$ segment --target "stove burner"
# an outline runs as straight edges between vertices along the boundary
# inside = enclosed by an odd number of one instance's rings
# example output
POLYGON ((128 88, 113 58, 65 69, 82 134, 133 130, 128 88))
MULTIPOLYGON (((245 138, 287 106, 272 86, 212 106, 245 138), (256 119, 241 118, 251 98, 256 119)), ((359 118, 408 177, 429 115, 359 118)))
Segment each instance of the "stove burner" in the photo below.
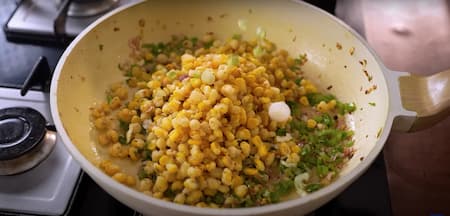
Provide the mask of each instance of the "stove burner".
POLYGON ((0 110, 0 175, 11 175, 23 172, 36 166, 47 157, 55 145, 56 137, 56 132, 46 130, 46 121, 42 114, 32 108, 22 107, 4 108, 0 110))
POLYGON ((71 17, 85 17, 98 15, 107 11, 115 7, 119 0, 73 0, 73 1, 70 5, 67 14, 71 17))

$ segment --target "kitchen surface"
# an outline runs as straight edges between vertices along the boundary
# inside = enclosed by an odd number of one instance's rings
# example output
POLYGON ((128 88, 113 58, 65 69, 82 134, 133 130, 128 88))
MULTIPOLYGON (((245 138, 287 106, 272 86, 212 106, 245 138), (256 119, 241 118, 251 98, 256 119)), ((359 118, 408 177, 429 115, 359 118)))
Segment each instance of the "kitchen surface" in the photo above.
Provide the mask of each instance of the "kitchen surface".
MULTIPOLYGON (((419 132, 409 133, 392 132, 384 149, 366 173, 335 199, 310 214, 315 216, 332 215, 450 215, 450 156, 450 117, 431 128, 419 132)), ((52 121, 48 104, 48 81, 51 77, 47 73, 52 71, 68 43, 84 28, 95 19, 110 10, 132 2, 131 0, 117 0, 75 1, 64 8, 65 1, 7 0, 0 5, 0 22, 4 27, 0 37, 0 108, 15 107, 31 107, 41 113, 47 123, 46 133, 52 130, 52 121), (25 82, 31 88, 25 96, 21 96, 20 91, 25 82), (64 31, 55 27, 62 24, 54 21, 63 20, 64 31)), ((422 75, 429 75, 450 68, 450 2, 445 0, 415 1, 358 1, 354 0, 322 1, 310 0, 309 2, 337 16, 364 36, 390 70, 405 71, 422 75)), ((117 201, 102 189, 82 170, 65 150, 60 140, 56 138, 54 150, 42 161, 38 162, 30 168, 14 175, 0 175, 0 215, 141 215, 117 201)), ((0 156, 0 173, 4 169, 0 156)))

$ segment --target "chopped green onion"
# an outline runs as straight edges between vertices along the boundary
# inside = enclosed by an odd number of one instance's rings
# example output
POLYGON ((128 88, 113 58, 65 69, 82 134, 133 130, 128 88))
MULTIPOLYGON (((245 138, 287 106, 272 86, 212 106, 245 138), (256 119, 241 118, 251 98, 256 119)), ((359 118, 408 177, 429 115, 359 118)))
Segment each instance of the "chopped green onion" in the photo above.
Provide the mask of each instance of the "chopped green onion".
POLYGON ((342 103, 338 101, 336 105, 337 109, 339 114, 343 115, 345 114, 354 112, 356 109, 356 107, 354 103, 342 103))
POLYGON ((276 135, 279 136, 286 136, 287 131, 286 130, 285 128, 278 128, 276 131, 276 135))
POLYGON ((376 106, 376 103, 374 102, 369 102, 368 104, 372 106, 376 106))
POLYGON ((310 93, 305 96, 308 98, 309 103, 313 106, 319 104, 321 101, 328 102, 336 98, 334 97, 336 96, 329 94, 314 93, 310 93))
POLYGON ((296 78, 294 82, 298 85, 300 85, 301 82, 303 78, 297 78, 297 80, 296 78))
POLYGON ((113 97, 109 94, 107 94, 106 99, 108 104, 110 104, 112 100, 113 97))
POLYGON ((235 66, 239 65, 239 56, 234 54, 233 55, 232 54, 228 60, 227 64, 230 66, 235 66))
POLYGON ((266 33, 261 27, 257 27, 256 31, 256 35, 261 39, 264 39, 266 37, 266 33))
POLYGON ((204 47, 207 49, 210 49, 208 48, 212 47, 214 41, 212 39, 211 41, 204 43, 204 47))
POLYGON ((198 41, 198 38, 197 37, 193 37, 190 39, 193 45, 195 46, 198 41))
POLYGON ((319 183, 313 183, 306 185, 305 190, 309 193, 316 191, 322 187, 323 186, 319 183))
POLYGON ((242 31, 246 31, 247 29, 247 22, 248 24, 247 20, 243 19, 239 19, 238 22, 238 26, 242 31))
POLYGON ((232 39, 239 40, 243 39, 242 38, 242 35, 240 34, 234 34, 232 37, 232 39))
POLYGON ((126 132, 126 130, 127 132, 129 128, 129 124, 123 121, 119 120, 119 125, 122 130, 126 132))
POLYGON ((264 50, 261 46, 256 46, 253 50, 253 55, 258 58, 262 56, 263 55, 265 51, 264 50))
POLYGON ((125 137, 121 135, 122 136, 119 136, 118 140, 121 144, 126 145, 127 144, 126 139, 125 137))
POLYGON ((172 80, 176 78, 177 76, 177 72, 176 71, 172 69, 173 70, 171 70, 166 74, 168 78, 172 80))

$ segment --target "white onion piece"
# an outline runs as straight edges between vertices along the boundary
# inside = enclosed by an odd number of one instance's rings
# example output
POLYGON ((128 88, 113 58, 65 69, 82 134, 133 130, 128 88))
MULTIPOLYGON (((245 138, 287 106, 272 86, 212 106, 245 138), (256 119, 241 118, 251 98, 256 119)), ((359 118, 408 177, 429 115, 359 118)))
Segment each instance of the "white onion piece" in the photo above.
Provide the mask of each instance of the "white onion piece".
POLYGON ((297 175, 294 179, 294 183, 296 190, 296 191, 301 197, 306 195, 308 193, 304 190, 305 184, 304 182, 308 180, 310 177, 308 173, 304 173, 297 175))
POLYGON ((291 114, 291 112, 289 106, 283 101, 279 102, 275 102, 270 104, 268 112, 269 116, 273 121, 282 122, 287 121, 289 118, 291 114))
POLYGON ((291 134, 290 133, 286 133, 286 135, 284 136, 276 136, 275 138, 276 142, 286 142, 291 140, 292 138, 291 134))

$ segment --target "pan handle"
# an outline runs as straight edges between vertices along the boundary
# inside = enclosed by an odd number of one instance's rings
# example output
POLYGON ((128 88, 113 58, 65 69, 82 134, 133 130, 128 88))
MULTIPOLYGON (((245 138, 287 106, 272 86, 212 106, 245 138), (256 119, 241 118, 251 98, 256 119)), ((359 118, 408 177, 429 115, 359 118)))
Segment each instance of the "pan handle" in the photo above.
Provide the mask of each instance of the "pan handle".
POLYGON ((390 78, 390 87, 397 87, 393 93, 392 102, 394 107, 400 103, 400 109, 397 109, 396 117, 394 120, 393 129, 402 131, 411 132, 428 128, 445 119, 450 115, 450 69, 428 76, 411 75, 407 73, 395 72, 389 72, 393 75, 390 78))

